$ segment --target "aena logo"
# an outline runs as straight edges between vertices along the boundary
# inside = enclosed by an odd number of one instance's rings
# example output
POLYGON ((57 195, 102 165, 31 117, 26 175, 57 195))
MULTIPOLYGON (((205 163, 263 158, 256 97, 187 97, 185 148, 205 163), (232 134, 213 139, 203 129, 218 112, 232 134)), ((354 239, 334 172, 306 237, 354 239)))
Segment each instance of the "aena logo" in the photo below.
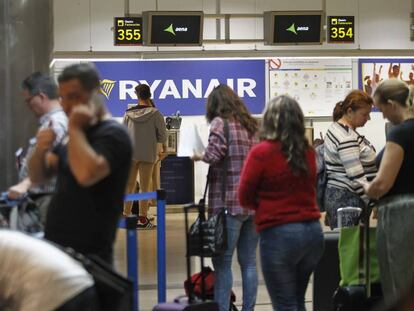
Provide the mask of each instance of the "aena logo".
MULTIPOLYGON (((135 87, 139 84, 148 84, 152 93, 156 99, 166 99, 167 97, 171 97, 175 99, 186 99, 190 97, 190 95, 197 99, 207 98, 213 89, 221 83, 218 79, 205 80, 201 79, 190 80, 186 79, 175 81, 171 79, 165 80, 155 80, 151 83, 145 80, 140 80, 136 81, 132 80, 119 80, 119 100, 133 99, 137 99, 135 92, 135 87)), ((250 78, 239 78, 237 79, 229 78, 224 82, 237 93, 239 97, 256 97, 254 90, 257 84, 255 80, 250 78)), ((101 91, 106 97, 108 100, 116 81, 105 79, 101 81, 101 91)))
POLYGON ((295 23, 291 23, 293 24, 288 28, 286 30, 291 32, 295 34, 296 35, 298 35, 297 31, 308 31, 309 29, 309 27, 307 26, 301 26, 295 27, 295 23))
POLYGON ((188 28, 186 27, 176 27, 175 30, 173 24, 171 24, 163 31, 168 32, 175 36, 177 34, 174 32, 187 32, 188 28))

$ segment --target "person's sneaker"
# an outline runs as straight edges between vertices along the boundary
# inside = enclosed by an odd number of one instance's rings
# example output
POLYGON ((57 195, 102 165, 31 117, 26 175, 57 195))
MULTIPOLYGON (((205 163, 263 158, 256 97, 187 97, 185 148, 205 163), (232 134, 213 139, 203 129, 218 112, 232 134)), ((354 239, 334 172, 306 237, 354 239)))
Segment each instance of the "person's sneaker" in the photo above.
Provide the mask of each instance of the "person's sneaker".
POLYGON ((148 230, 155 229, 156 227, 156 225, 152 223, 151 222, 147 217, 145 224, 140 221, 138 221, 137 225, 137 229, 140 230, 148 230))

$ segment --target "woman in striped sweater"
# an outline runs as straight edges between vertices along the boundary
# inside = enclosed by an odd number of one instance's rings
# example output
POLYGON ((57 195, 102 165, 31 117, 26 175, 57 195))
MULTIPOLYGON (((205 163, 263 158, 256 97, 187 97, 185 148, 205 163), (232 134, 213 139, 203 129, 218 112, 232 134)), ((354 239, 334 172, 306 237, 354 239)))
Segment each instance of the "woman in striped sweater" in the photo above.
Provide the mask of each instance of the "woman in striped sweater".
POLYGON ((359 134, 356 129, 363 126, 370 118, 370 113, 373 103, 372 98, 364 92, 359 90, 354 90, 349 93, 344 100, 336 104, 333 114, 334 123, 330 127, 327 132, 325 142, 325 158, 328 182, 325 194, 325 206, 330 227, 333 229, 337 227, 337 209, 341 207, 351 206, 364 208, 368 202, 368 198, 364 193, 361 182, 372 180, 375 177, 377 170, 375 162, 375 150, 365 137, 359 134))

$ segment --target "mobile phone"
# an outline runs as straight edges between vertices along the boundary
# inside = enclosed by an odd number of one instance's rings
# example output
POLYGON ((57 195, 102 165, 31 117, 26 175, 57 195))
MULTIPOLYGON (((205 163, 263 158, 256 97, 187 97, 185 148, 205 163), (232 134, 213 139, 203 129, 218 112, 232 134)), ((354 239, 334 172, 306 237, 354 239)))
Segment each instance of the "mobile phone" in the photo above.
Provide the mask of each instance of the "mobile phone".
POLYGON ((92 120, 91 125, 95 125, 102 117, 105 114, 104 103, 102 98, 98 91, 94 91, 91 96, 89 101, 88 104, 92 110, 94 117, 92 120))
POLYGON ((98 91, 94 91, 91 96, 90 101, 89 99, 89 104, 90 106, 98 111, 100 111, 101 110, 103 106, 103 102, 101 96, 98 91))

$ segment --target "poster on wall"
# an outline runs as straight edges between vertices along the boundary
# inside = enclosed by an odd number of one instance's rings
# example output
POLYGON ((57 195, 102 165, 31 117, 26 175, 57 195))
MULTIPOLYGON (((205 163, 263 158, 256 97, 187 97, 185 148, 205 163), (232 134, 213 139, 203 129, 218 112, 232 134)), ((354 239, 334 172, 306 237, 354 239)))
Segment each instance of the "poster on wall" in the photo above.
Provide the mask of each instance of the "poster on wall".
POLYGON ((135 87, 142 83, 149 85, 156 106, 166 117, 179 111, 181 115, 205 115, 205 106, 206 100, 211 91, 219 84, 227 84, 242 98, 251 113, 257 114, 262 112, 265 102, 265 60, 170 60, 166 61, 154 60, 146 60, 142 61, 98 61, 94 62, 101 76, 101 91, 105 98, 107 106, 114 117, 122 117, 129 104, 137 104, 137 97, 135 93, 135 87))
POLYGON ((389 58, 383 59, 359 59, 359 88, 370 95, 374 94, 376 88, 381 81, 392 78, 400 79, 410 85, 414 85, 414 59, 393 59, 389 58))
POLYGON ((352 64, 350 59, 296 59, 269 59, 269 81, 270 99, 279 95, 288 95, 296 99, 302 108, 306 117, 319 116, 331 116, 335 105, 339 101, 343 99, 352 88, 352 64))

